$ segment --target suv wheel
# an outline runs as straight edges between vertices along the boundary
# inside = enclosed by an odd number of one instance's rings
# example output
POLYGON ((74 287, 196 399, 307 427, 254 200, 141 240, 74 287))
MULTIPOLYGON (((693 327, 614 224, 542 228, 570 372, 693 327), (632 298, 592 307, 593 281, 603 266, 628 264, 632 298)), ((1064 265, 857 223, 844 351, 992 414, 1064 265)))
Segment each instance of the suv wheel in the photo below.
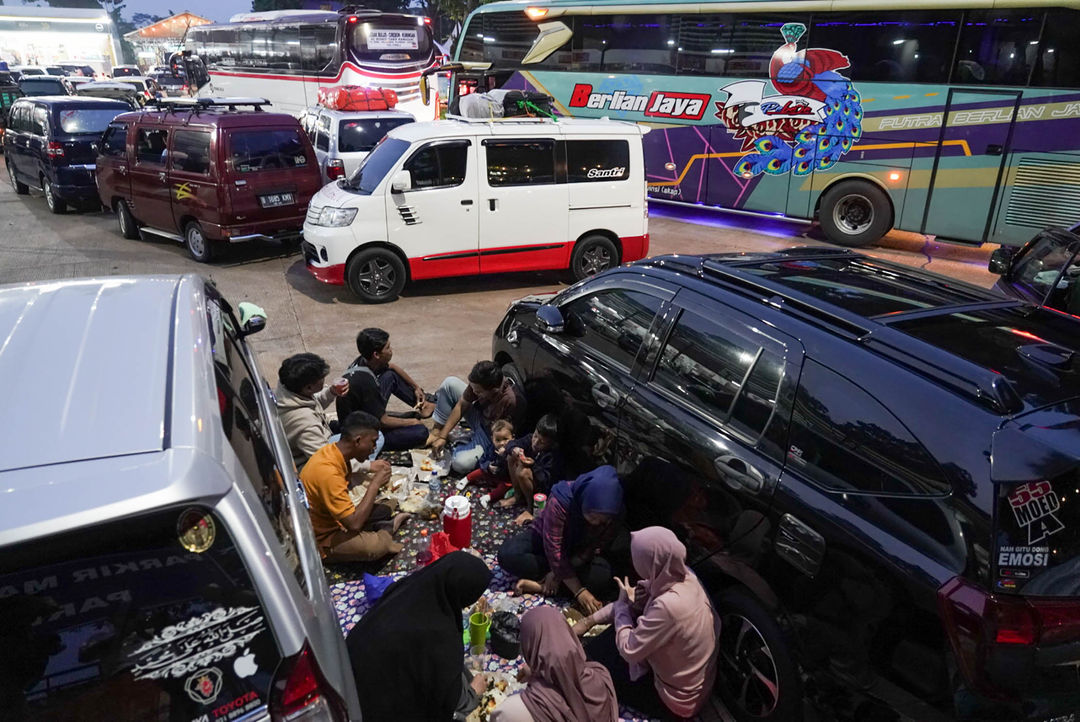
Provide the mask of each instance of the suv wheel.
POLYGON ((747 590, 737 587, 725 591, 718 599, 717 606, 721 621, 716 689, 731 715, 739 722, 781 720, 795 722, 802 719, 802 692, 798 671, 781 631, 772 617, 747 590))
POLYGON ((346 281, 350 289, 366 303, 381 303, 396 300, 404 287, 406 279, 405 269, 400 259, 390 250, 379 248, 373 248, 361 252, 350 259, 346 267, 346 281))
POLYGON ((57 214, 61 214, 65 212, 66 208, 66 203, 56 196, 55 192, 51 183, 48 179, 43 176, 41 178, 41 185, 46 202, 50 212, 57 214))
POLYGON ((5 159, 5 163, 11 184, 16 194, 21 195, 25 195, 30 191, 27 185, 18 181, 10 157, 5 159))
POLYGON ((515 385, 524 392, 524 381, 521 372, 513 362, 509 362, 502 365, 501 369, 505 377, 510 379, 514 385, 515 385))
POLYGON ((570 275, 575 282, 597 274, 618 264, 618 252, 614 244, 607 237, 596 235, 590 235, 575 244, 570 263, 570 275))
POLYGON ((116 212, 120 231, 123 237, 127 239, 138 239, 140 235, 137 224, 126 203, 124 200, 119 200, 116 205, 116 212))
POLYGON ((211 241, 205 237, 200 225, 196 221, 191 221, 184 228, 184 240, 190 254, 197 261, 203 263, 207 263, 212 260, 214 253, 214 247, 211 241))
POLYGON ((860 247, 874 243, 892 228, 893 220, 892 206, 888 196, 880 187, 868 181, 856 180, 839 183, 827 190, 822 197, 819 215, 820 224, 827 238, 833 243, 851 247, 860 247))

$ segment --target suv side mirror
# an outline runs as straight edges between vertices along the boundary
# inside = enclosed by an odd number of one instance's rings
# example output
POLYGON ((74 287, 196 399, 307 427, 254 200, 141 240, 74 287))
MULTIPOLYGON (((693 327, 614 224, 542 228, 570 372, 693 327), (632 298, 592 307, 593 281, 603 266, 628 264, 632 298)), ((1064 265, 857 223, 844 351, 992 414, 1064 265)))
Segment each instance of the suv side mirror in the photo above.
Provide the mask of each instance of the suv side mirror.
POLYGON ((557 307, 547 305, 543 305, 538 308, 536 314, 539 330, 544 333, 559 334, 563 332, 565 327, 565 322, 563 316, 557 307))
POLYGON ((237 306, 240 316, 240 322, 241 326, 239 334, 241 338, 249 336, 264 329, 267 321, 265 312, 261 307, 249 302, 242 302, 237 306))
POLYGON ((407 170, 399 170, 393 177, 391 183, 391 193, 402 193, 411 189, 412 187, 411 172, 407 170))
POLYGON ((1011 269, 1011 265, 1014 254, 1014 249, 1004 247, 1000 247, 992 253, 988 263, 988 271, 1006 279, 1011 269))

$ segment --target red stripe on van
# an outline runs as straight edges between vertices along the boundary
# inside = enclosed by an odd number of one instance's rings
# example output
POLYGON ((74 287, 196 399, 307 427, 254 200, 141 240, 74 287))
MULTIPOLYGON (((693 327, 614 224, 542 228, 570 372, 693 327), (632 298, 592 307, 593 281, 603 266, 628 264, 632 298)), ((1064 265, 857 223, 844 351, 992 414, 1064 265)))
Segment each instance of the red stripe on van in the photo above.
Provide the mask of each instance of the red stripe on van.
POLYGON ((622 262, 629 262, 638 260, 647 256, 649 251, 649 234, 647 233, 641 236, 621 237, 620 240, 622 247, 622 262))
POLYGON ((345 264, 339 264, 322 267, 313 265, 308 262, 307 267, 310 273, 320 282, 332 285, 345 285, 345 264))

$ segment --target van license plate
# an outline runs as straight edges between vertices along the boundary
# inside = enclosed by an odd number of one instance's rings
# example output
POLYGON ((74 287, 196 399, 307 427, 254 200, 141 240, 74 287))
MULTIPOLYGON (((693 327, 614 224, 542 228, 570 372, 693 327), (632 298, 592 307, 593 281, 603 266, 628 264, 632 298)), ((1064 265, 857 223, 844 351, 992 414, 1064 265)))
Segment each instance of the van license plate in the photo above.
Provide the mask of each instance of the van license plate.
POLYGON ((258 197, 261 207, 266 208, 288 205, 295 203, 295 193, 279 193, 275 194, 262 195, 258 197))

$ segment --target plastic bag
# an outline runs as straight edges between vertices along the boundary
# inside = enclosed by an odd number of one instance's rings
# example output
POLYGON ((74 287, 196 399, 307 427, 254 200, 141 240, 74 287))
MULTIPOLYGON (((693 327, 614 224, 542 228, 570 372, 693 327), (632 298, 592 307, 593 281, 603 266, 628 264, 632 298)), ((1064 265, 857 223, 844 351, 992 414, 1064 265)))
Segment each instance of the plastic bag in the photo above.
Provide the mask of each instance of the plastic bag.
POLYGON ((446 555, 459 549, 451 544, 449 536, 446 532, 437 532, 431 536, 429 547, 430 558, 425 564, 429 564, 446 555))
POLYGON ((384 593, 387 588, 395 581, 389 577, 380 577, 364 572, 363 577, 366 598, 373 603, 377 601, 384 593))
POLYGON ((388 110, 394 108, 398 101, 397 93, 391 89, 377 88, 371 88, 355 85, 343 85, 339 86, 326 86, 319 88, 317 95, 317 102, 327 108, 337 110, 366 111, 388 110))

